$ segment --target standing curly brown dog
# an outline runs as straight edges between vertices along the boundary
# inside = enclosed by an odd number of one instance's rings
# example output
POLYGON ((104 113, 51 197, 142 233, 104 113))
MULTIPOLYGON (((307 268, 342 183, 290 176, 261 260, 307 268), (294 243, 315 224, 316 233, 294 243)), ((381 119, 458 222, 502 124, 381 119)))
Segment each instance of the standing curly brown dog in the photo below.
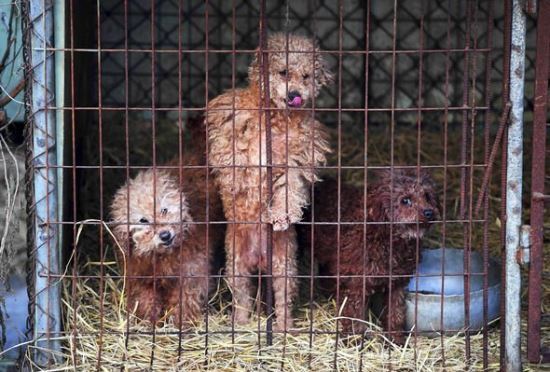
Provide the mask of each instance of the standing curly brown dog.
MULTIPOLYGON (((221 204, 217 190, 212 181, 207 188, 206 169, 194 168, 183 168, 180 188, 179 170, 150 169, 140 172, 117 191, 111 205, 111 215, 116 225, 113 230, 123 250, 126 269, 126 285, 129 310, 135 310, 138 317, 156 322, 166 310, 173 314, 176 325, 197 319, 206 308, 211 256, 215 248, 221 246, 223 237, 223 229, 218 223, 209 226, 207 247, 206 219, 207 197, 209 203, 209 221, 219 221, 223 218, 221 204)), ((179 164, 174 161, 169 165, 175 167, 179 164)), ((199 165, 191 161, 185 164, 199 165)))
MULTIPOLYGON (((392 333, 394 341, 402 344, 405 315, 404 289, 410 278, 401 276, 413 274, 415 269, 417 244, 439 213, 438 200, 433 183, 428 174, 422 172, 419 178, 415 172, 401 171, 395 170, 393 174, 393 189, 391 172, 383 172, 378 181, 368 187, 366 199, 367 222, 375 223, 363 225, 365 200, 363 189, 341 183, 340 195, 340 221, 353 224, 341 224, 339 235, 336 226, 338 211, 338 185, 336 180, 327 180, 319 184, 315 190, 314 202, 315 222, 328 222, 333 223, 328 225, 314 225, 314 256, 319 264, 320 276, 340 276, 339 309, 346 298, 342 314, 346 318, 365 319, 369 296, 377 292, 385 292, 386 307, 382 321, 385 328, 392 333), (391 283, 391 292, 389 278, 390 272, 392 276, 391 283), (387 313, 391 302, 391 315, 387 313), (389 222, 394 222, 390 228, 389 222)), ((365 323, 345 319, 341 321, 345 332, 363 332, 365 323)), ((300 241, 304 249, 309 249, 311 242, 311 225, 303 225, 300 229, 300 241)), ((322 285, 332 293, 336 293, 336 278, 322 280, 322 285)))
POLYGON ((259 270, 266 271, 266 232, 270 222, 273 229, 273 285, 275 301, 276 330, 290 329, 293 324, 291 313, 292 305, 296 292, 296 264, 295 253, 297 248, 295 228, 292 224, 301 220, 303 209, 309 202, 309 185, 318 179, 314 167, 324 163, 326 154, 330 151, 326 132, 322 124, 312 118, 311 112, 295 109, 305 106, 332 78, 314 40, 294 35, 288 35, 276 34, 268 38, 269 89, 271 117, 273 180, 273 196, 271 200, 267 200, 265 121, 261 112, 262 89, 260 85, 259 51, 249 69, 249 84, 247 88, 228 91, 210 101, 206 120, 209 136, 209 160, 220 189, 226 218, 229 222, 225 242, 227 262, 226 271, 234 300, 234 316, 237 323, 247 323, 252 305, 250 276, 259 270))

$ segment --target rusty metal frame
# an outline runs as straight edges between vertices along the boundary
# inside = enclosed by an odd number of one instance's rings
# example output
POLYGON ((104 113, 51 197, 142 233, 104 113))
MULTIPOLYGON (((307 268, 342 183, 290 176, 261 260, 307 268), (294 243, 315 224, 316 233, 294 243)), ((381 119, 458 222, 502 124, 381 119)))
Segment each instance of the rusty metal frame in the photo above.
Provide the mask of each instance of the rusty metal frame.
POLYGON ((528 305, 527 356, 528 360, 533 363, 550 362, 550 348, 541 346, 541 315, 542 283, 543 262, 545 258, 543 254, 544 218, 544 205, 548 198, 545 194, 545 168, 548 104, 548 85, 550 77, 550 14, 550 0, 538 0, 536 55, 533 124, 531 186, 531 206, 530 215, 531 233, 529 257, 530 262, 528 284, 528 305))
MULTIPOLYGON (((450 225, 463 226, 464 236, 463 241, 466 253, 473 251, 473 231, 478 228, 484 235, 482 246, 485 266, 488 259, 488 213, 489 193, 486 189, 486 183, 490 182, 490 174, 499 143, 495 144, 493 151, 489 154, 489 142, 492 117, 489 111, 492 106, 491 81, 492 57, 493 45, 491 41, 485 46, 481 45, 480 36, 476 27, 480 24, 487 24, 488 39, 492 38, 493 24, 493 4, 491 0, 488 20, 481 19, 478 1, 469 0, 465 6, 449 1, 447 9, 449 13, 446 18, 447 31, 444 40, 446 45, 439 48, 430 47, 425 32, 426 16, 429 10, 423 6, 419 17, 421 30, 418 40, 419 47, 406 50, 399 46, 398 33, 399 17, 403 15, 399 11, 398 2, 394 0, 391 15, 391 48, 382 50, 372 48, 369 31, 377 26, 373 19, 371 11, 373 4, 366 2, 365 9, 365 32, 364 48, 359 50, 344 50, 344 0, 338 0, 338 12, 334 15, 339 21, 338 29, 333 31, 338 34, 337 49, 320 51, 337 59, 338 81, 336 104, 330 107, 316 107, 314 101, 312 109, 307 108, 313 115, 336 114, 335 127, 338 137, 338 145, 334 147, 339 152, 337 165, 323 167, 324 170, 335 171, 338 175, 338 183, 345 182, 341 179, 342 171, 353 170, 364 170, 364 190, 366 196, 367 184, 367 170, 386 168, 393 169, 403 168, 394 160, 395 136, 400 114, 407 114, 415 116, 414 123, 417 127, 416 138, 416 158, 411 160, 404 168, 415 169, 418 173, 422 169, 443 170, 444 182, 443 203, 448 202, 447 185, 447 175, 453 171, 461 173, 460 198, 460 217, 452 218, 450 209, 444 206, 442 220, 437 222, 442 228, 442 242, 444 247, 447 237, 447 230, 450 225), (374 165, 365 157, 363 164, 352 166, 342 164, 341 149, 344 131, 343 118, 344 114, 364 114, 364 123, 360 124, 364 128, 365 138, 364 151, 367 155, 367 139, 373 125, 368 123, 368 119, 372 113, 391 116, 389 126, 391 130, 390 165, 374 165), (344 61, 349 56, 358 56, 364 59, 364 76, 365 80, 364 99, 364 107, 343 107, 342 100, 343 91, 342 72, 346 67, 344 61), (421 141, 425 116, 434 112, 443 112, 444 117, 441 131, 444 135, 444 158, 441 163, 427 165, 422 163, 421 152, 423 150, 421 141), (390 57, 391 65, 387 78, 391 80, 391 101, 389 106, 374 105, 369 100, 369 84, 373 75, 369 69, 369 64, 379 56, 390 57), (423 100, 427 95, 425 77, 430 56, 439 53, 445 57, 445 79, 444 88, 445 102, 439 105, 424 104, 423 100), (418 86, 412 94, 418 103, 411 103, 409 107, 400 107, 397 103, 399 74, 400 74, 398 59, 404 56, 408 57, 418 55, 418 64, 408 71, 418 70, 418 86), (462 146, 459 163, 455 164, 448 157, 447 147, 449 143, 450 115, 456 115, 461 119, 455 120, 460 125, 461 131, 460 145, 462 146), (478 199, 478 209, 484 206, 484 215, 480 218, 474 215, 475 171, 484 170, 484 188, 478 199), (464 33, 456 36, 456 46, 451 31, 452 18, 450 13, 456 9, 465 18, 460 21, 467 26, 464 33), (454 60, 452 55, 457 55, 464 73, 457 82, 451 79, 454 60), (476 118, 482 117, 483 127, 483 138, 475 138, 476 118), (478 158, 474 155, 474 141, 483 142, 484 154, 478 158), (449 98, 454 85, 459 86, 458 105, 449 98), (482 85, 482 99, 476 98, 476 85, 482 85), (485 57, 484 63, 480 63, 481 56, 485 57), (485 74, 482 80, 477 74, 485 74)), ((73 214, 75 221, 58 221, 54 219, 50 221, 56 226, 68 225, 73 227, 73 244, 76 245, 76 216, 77 171, 89 169, 98 170, 100 183, 99 195, 101 199, 108 196, 101 185, 107 181, 104 171, 115 169, 126 172, 126 179, 130 178, 130 171, 146 168, 144 165, 138 166, 130 163, 129 126, 129 113, 149 109, 152 113, 153 156, 150 165, 155 169, 164 169, 158 162, 155 153, 156 125, 159 117, 167 111, 177 111, 177 120, 181 135, 184 119, 183 112, 194 114, 209 110, 209 96, 207 88, 204 97, 205 105, 198 107, 186 107, 183 100, 184 85, 182 81, 185 67, 183 62, 184 54, 191 55, 205 54, 204 77, 207 87, 210 78, 208 54, 226 54, 231 56, 231 79, 231 88, 236 88, 236 55, 241 54, 252 54, 254 50, 236 48, 235 35, 235 0, 232 1, 233 13, 232 45, 230 49, 218 48, 210 48, 207 31, 204 48, 192 49, 186 48, 181 33, 181 24, 185 17, 184 4, 177 2, 179 25, 178 45, 172 49, 159 48, 156 35, 158 22, 154 0, 150 1, 151 7, 150 11, 151 23, 150 31, 152 36, 150 45, 144 50, 130 48, 128 42, 128 5, 131 0, 124 0, 124 44, 118 48, 102 48, 102 30, 100 25, 104 16, 100 9, 100 0, 96 0, 97 7, 94 16, 97 28, 96 32, 97 48, 74 47, 74 7, 78 0, 70 0, 69 12, 70 48, 44 48, 44 51, 61 54, 67 53, 70 64, 70 88, 71 104, 66 107, 59 103, 48 105, 48 112, 58 111, 59 115, 66 113, 71 115, 72 140, 72 165, 66 165, 48 161, 47 165, 49 171, 61 173, 66 170, 72 173, 73 214), (96 143, 101 152, 103 145, 101 134, 106 122, 102 115, 113 113, 125 114, 124 125, 126 133, 123 164, 111 165, 105 164, 100 153, 98 165, 88 165, 77 162, 76 150, 78 145, 75 138, 76 113, 84 111, 99 115, 99 121, 95 126, 101 135, 96 143), (145 107, 132 105, 128 98, 131 88, 129 83, 131 72, 129 54, 141 52, 151 54, 150 72, 152 97, 151 105, 145 107), (123 105, 105 106, 102 88, 103 66, 105 62, 102 53, 121 52, 124 60, 124 80, 125 101, 123 105), (99 88, 94 99, 98 101, 84 108, 74 99, 78 94, 78 87, 75 81, 75 53, 91 53, 98 68, 97 75, 99 88), (178 54, 178 100, 177 107, 167 107, 156 100, 159 93, 159 83, 158 56, 164 53, 178 54)), ((518 99, 522 90, 521 81, 517 81, 517 85, 511 84, 514 98, 511 109, 507 102, 503 102, 498 141, 508 136, 507 144, 512 148, 507 157, 515 169, 508 168, 508 183, 510 194, 505 197, 513 210, 509 215, 517 215, 518 202, 517 198, 519 181, 519 194, 521 198, 521 165, 518 173, 516 158, 522 154, 517 151, 518 130, 521 131, 521 118, 522 107, 518 99), (508 118, 509 108, 513 123, 506 134, 505 124, 508 118)), ((266 172, 269 185, 268 199, 270 197, 272 176, 270 121, 271 110, 268 93, 260 97, 257 110, 261 111, 262 123, 268 128, 265 142, 267 157, 265 164, 259 164, 260 172, 266 172)), ((266 44, 269 14, 266 0, 262 0, 259 9, 259 52, 262 59, 261 68, 265 91, 269 92, 268 83, 267 48, 266 44)), ((72 280, 72 295, 76 294, 76 279, 87 278, 98 279, 101 299, 104 291, 105 272, 102 265, 99 275, 79 275, 76 257, 72 263, 72 276, 65 276, 59 273, 53 273, 52 278, 62 280, 72 280)), ((271 232, 268 228, 267 245, 268 258, 267 271, 250 277, 259 281, 267 281, 267 315, 272 313, 272 303, 271 232)), ((514 38, 512 49, 512 64, 507 67, 508 60, 504 62, 512 76, 521 79, 518 68, 522 66, 522 47, 514 38)), ((507 342, 513 343, 512 348, 506 347, 507 362, 517 363, 516 350, 519 334, 516 328, 506 328, 507 342)), ((465 291, 469 292, 471 278, 476 275, 485 275, 483 285, 486 292, 488 287, 487 272, 475 273, 468 268, 469 258, 465 255, 464 272, 457 274, 464 278, 465 291)), ((260 323, 258 319, 258 347, 261 348, 261 337, 265 335, 266 344, 271 345, 273 340, 272 318, 268 316, 265 329, 260 329, 260 323)), ((467 329, 463 335, 465 343, 464 358, 469 367, 472 363, 470 352, 471 333, 467 329)), ((74 342, 79 336, 76 323, 78 307, 74 306, 74 312, 68 324, 74 342)), ((483 356, 483 367, 488 368, 489 345, 486 326, 483 330, 483 342, 485 349, 483 356)), ((99 224, 99 249, 102 259, 106 243, 103 237, 103 225, 99 224)), ((208 327, 208 312, 203 315, 206 321, 205 342, 205 354, 208 353, 209 344, 208 337, 211 333, 208 327)), ((207 0, 204 16, 204 28, 208 31, 210 19, 207 0)), ((510 289, 516 290, 518 284, 516 275, 507 278, 510 289)), ((312 323, 306 331, 310 337, 310 347, 314 348, 313 336, 316 332, 312 323)), ((441 333, 442 364, 445 369, 445 335, 441 333)), ((97 333, 101 344, 102 338, 111 331, 104 329, 102 322, 97 333)), ((519 319, 513 315, 515 309, 506 316, 506 323, 511 325, 519 319)), ((507 227, 513 232, 516 228, 518 220, 508 218, 507 227)), ((98 370, 102 367, 102 354, 104 349, 103 345, 99 347, 97 365, 98 370)), ((226 332, 233 340, 240 331, 235 331, 235 325, 231 321, 231 330, 226 332)), ((464 311, 467 320, 469 313, 469 295, 466 293, 464 311)), ((340 228, 347 223, 340 220, 340 215, 338 212, 338 241, 340 241, 340 228)), ((334 335, 336 349, 341 335, 337 330, 329 333, 334 335)), ((177 355, 181 357, 181 349, 184 332, 178 332, 180 348, 177 355)), ((101 301, 99 311, 102 317, 108 310, 101 301)), ((487 295, 484 297, 484 319, 487 320, 487 295)), ((415 331, 410 334, 415 345, 420 332, 415 331)), ((334 279, 339 282, 347 277, 339 273, 334 279)), ((338 369, 337 351, 334 355, 334 369, 338 369)), ((514 240, 507 251, 510 255, 516 245, 514 240)), ((128 321, 125 336, 128 343, 130 328, 128 321)), ((151 368, 155 359, 155 348, 151 352, 151 368)), ((317 278, 312 270, 309 277, 312 283, 317 278)), ((417 241, 417 262, 421 247, 420 241, 417 241)), ((103 205, 100 204, 100 219, 104 219, 103 205)), ((151 334, 154 343, 157 330, 153 327, 151 334)), ((514 25, 520 34, 525 32, 520 25, 514 25)), ((181 163, 182 146, 181 139, 178 148, 181 163)), ((397 254, 390 243, 390 256, 397 254)), ((517 364, 511 364, 509 370, 517 370, 517 364)), ((310 289, 310 301, 313 301, 313 289, 310 289)), ((180 182, 184 170, 180 166, 180 182)), ((391 283, 392 275, 390 264, 389 282, 391 283)), ((259 220, 251 223, 264 223, 259 216, 259 220)), ((312 238, 311 254, 314 250, 313 239, 312 238)), ((543 193, 544 189, 537 188, 537 192, 543 193)), ((365 221, 360 224, 366 228, 367 222, 365 221)), ((519 2, 515 0, 514 11, 519 2)), ((514 274, 515 265, 509 273, 514 274)), ((341 196, 339 191, 338 196, 338 206, 341 196)), ((320 224, 312 220, 311 225, 320 224)), ((365 242, 363 249, 367 254, 365 242)), ((521 208, 521 199, 519 199, 519 208, 521 208)), ((75 349, 71 348, 71 352, 76 353, 75 349)), ((338 292, 335 297, 340 300, 338 292)), ((73 298, 72 304, 78 300, 73 298)), ((389 312, 393 311, 390 304, 389 312)), ((233 164, 232 169, 238 168, 233 164)), ((310 307, 312 314, 314 307, 310 307)), ((441 308, 441 315, 445 311, 441 308)), ((440 326, 443 328, 443 319, 440 326)), ((206 225, 210 223, 207 218, 206 225)), ((224 277, 219 275, 211 277, 224 277)), ((258 311, 262 308, 258 305, 258 311)), ((70 139, 66 138, 68 144, 70 139)))

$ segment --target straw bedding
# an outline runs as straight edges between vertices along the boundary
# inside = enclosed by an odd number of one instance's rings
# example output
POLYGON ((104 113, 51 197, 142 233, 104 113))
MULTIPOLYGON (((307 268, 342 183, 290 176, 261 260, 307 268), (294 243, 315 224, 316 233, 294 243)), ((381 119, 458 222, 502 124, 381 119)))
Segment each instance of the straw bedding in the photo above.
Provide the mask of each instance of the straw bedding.
MULTIPOLYGON (((96 369, 100 352, 102 370, 111 370, 121 368, 125 370, 143 370, 150 368, 153 353, 155 370, 171 371, 182 370, 242 371, 261 370, 325 371, 334 368, 335 357, 339 370, 348 371, 364 370, 371 371, 391 368, 399 371, 439 370, 445 366, 448 370, 464 371, 466 367, 464 356, 464 338, 460 336, 437 338, 418 337, 416 343, 412 336, 404 347, 395 346, 382 336, 377 325, 369 322, 369 333, 362 346, 360 337, 336 340, 335 335, 321 332, 334 332, 336 324, 334 301, 313 302, 313 318, 308 304, 303 304, 298 311, 297 326, 302 334, 274 335, 273 346, 266 346, 264 333, 259 348, 257 329, 265 329, 265 318, 255 319, 247 326, 235 328, 236 333, 232 339, 231 319, 227 310, 228 302, 221 288, 212 298, 208 324, 209 336, 205 337, 205 322, 201 322, 191 331, 180 338, 172 324, 163 324, 156 329, 153 339, 151 323, 140 321, 126 314, 121 282, 107 275, 104 282, 104 291, 101 298, 91 281, 81 280, 76 281, 76 297, 71 296, 71 285, 65 285, 66 324, 77 331, 75 335, 67 336, 63 351, 67 359, 66 367, 75 367, 79 370, 91 370, 96 369), (99 335, 101 302, 104 309, 103 326, 103 335, 99 335), (311 326, 315 333, 311 339, 307 333, 311 326), (442 361, 443 348, 445 355, 445 365, 442 361), (70 298, 83 299, 75 303, 70 298), (128 320, 130 324, 127 334, 128 320)), ((472 349, 471 364, 476 369, 482 366, 482 334, 476 334, 471 337, 472 349)), ((492 370, 498 367, 498 332, 489 332, 489 366, 492 370)))

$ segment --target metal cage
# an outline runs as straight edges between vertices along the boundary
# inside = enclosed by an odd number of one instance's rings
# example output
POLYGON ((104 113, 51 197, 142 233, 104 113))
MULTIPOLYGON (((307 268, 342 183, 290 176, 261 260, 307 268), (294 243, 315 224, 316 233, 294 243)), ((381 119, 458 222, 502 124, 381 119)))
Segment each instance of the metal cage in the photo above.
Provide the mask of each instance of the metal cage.
MULTIPOLYGON (((533 195, 544 195, 544 182, 535 168, 522 175, 523 161, 543 156, 540 149, 523 152, 524 120, 531 122, 533 106, 540 131, 548 117, 547 108, 532 103, 535 53, 549 53, 533 41, 549 2, 450 1, 434 0, 401 2, 340 0, 277 1, 73 0, 24 0, 28 120, 30 218, 32 229, 29 279, 31 340, 27 360, 31 367, 63 366, 78 369, 203 369, 214 368, 238 369, 371 370, 376 369, 521 370, 521 264, 527 263, 528 240, 521 241, 522 209, 526 204, 521 195, 533 176, 533 195), (436 181, 442 214, 424 240, 416 239, 416 261, 410 275, 410 322, 404 347, 387 341, 391 334, 377 327, 375 303, 365 332, 356 339, 341 330, 339 314, 345 303, 338 288, 332 297, 319 295, 316 285, 324 278, 315 268, 315 239, 299 253, 298 331, 273 331, 272 267, 251 277, 258 283, 253 326, 238 327, 230 315, 231 294, 224 282, 232 279, 223 270, 208 276, 216 290, 195 329, 184 329, 169 322, 160 325, 141 323, 124 308, 125 275, 116 263, 117 245, 114 241, 108 206, 117 189, 142 169, 162 170, 171 158, 179 158, 180 174, 188 169, 181 163, 181 155, 199 141, 208 147, 206 137, 194 138, 194 130, 202 125, 201 115, 208 115, 211 100, 228 89, 246 86, 248 67, 255 53, 266 53, 266 36, 275 31, 313 36, 334 75, 334 84, 321 92, 308 112, 327 126, 333 151, 326 165, 319 168, 320 178, 336 178, 339 190, 350 184, 365 192, 380 170, 406 169, 429 172, 436 181), (450 286, 457 277, 464 295, 459 313, 464 319, 461 329, 446 329, 443 318, 448 301, 444 292, 436 294, 437 331, 420 330, 422 282, 435 275, 420 270, 424 246, 443 248, 437 271, 450 286), (490 321, 493 268, 501 263, 499 326, 490 321), (462 248, 457 271, 442 263, 451 246, 462 248), (481 325, 474 325, 478 313, 481 325)), ((271 143, 270 103, 256 108, 266 115, 266 147, 271 143)), ((537 62, 537 93, 547 85, 543 62, 537 62)), ((275 169, 268 146, 266 163, 256 166, 269 175, 275 169)), ((333 222, 340 240, 348 223, 340 220, 340 209, 333 222)), ((541 330, 538 309, 530 311, 530 329, 541 330)), ((547 312, 546 293, 530 293, 534 301, 547 312)), ((540 261, 530 279, 539 284, 546 262, 540 261)), ((528 356, 531 363, 541 356, 537 338, 528 356)), ((297 225, 315 228, 324 224, 304 217, 297 225)), ((206 229, 236 221, 210 221, 207 207, 206 229)), ((269 263, 273 257, 270 229, 265 244, 269 263)), ((351 277, 336 275, 337 287, 351 277)), ((541 213, 533 200, 530 213, 541 213)), ((367 217, 357 225, 367 231, 367 217)), ((344 195, 337 193, 338 210, 344 195)), ((360 249, 368 250, 367 237, 360 249)), ((538 256, 543 249, 539 235, 538 256)))

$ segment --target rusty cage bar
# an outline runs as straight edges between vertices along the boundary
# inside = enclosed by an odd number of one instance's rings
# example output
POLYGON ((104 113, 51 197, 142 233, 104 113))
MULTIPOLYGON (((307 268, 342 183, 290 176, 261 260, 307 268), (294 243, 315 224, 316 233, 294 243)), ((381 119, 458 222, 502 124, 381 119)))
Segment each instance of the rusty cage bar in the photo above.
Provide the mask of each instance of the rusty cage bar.
POLYGON ((550 1, 542 0, 538 2, 537 22, 539 26, 537 30, 537 38, 534 97, 532 150, 533 156, 532 166, 531 207, 530 215, 531 233, 529 259, 530 265, 528 283, 528 293, 529 299, 527 355, 529 361, 535 363, 542 361, 546 363, 550 362, 550 351, 541 340, 541 312, 543 295, 542 280, 545 262, 543 253, 544 235, 544 203, 547 198, 545 194, 545 177, 547 173, 545 168, 546 146, 546 134, 548 123, 548 82, 550 78, 549 62, 550 58, 550 44, 548 38, 550 23, 550 1))

